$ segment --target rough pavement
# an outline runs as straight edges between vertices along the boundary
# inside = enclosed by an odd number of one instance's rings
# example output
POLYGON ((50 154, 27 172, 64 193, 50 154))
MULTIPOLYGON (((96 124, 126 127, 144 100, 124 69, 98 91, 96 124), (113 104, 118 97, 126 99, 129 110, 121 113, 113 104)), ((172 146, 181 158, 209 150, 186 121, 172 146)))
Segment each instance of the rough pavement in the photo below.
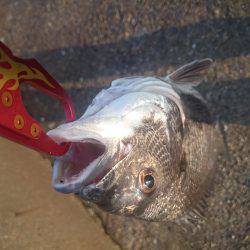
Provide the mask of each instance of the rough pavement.
MULTIPOLYGON (((215 194, 210 200, 207 219, 201 222, 194 228, 189 229, 157 223, 149 223, 107 214, 94 209, 102 219, 108 234, 125 249, 243 249, 247 249, 250 240, 249 235, 249 163, 250 83, 250 10, 249 1, 212 1, 165 1, 161 0, 143 1, 115 1, 111 0, 97 1, 58 1, 36 1, 26 0, 18 1, 0 0, 0 38, 18 55, 35 57, 61 82, 71 95, 75 104, 78 116, 82 113, 93 97, 100 89, 108 85, 111 80, 121 76, 141 74, 146 75, 164 75, 177 66, 197 58, 212 57, 215 63, 206 80, 199 89, 209 101, 214 112, 223 125, 226 154, 220 161, 221 180, 215 190, 215 194)), ((46 126, 52 127, 63 119, 62 113, 58 112, 60 106, 31 89, 26 89, 24 95, 29 111, 46 126)))

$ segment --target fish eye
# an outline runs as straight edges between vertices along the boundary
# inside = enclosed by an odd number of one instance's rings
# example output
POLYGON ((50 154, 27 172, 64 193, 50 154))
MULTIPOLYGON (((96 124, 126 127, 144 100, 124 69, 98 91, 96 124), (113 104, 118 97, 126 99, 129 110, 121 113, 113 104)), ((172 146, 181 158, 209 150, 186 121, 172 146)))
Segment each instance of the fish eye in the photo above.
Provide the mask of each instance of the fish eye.
POLYGON ((139 178, 140 188, 143 193, 150 193, 154 191, 156 187, 155 179, 154 174, 155 173, 151 170, 145 169, 139 173, 139 178))

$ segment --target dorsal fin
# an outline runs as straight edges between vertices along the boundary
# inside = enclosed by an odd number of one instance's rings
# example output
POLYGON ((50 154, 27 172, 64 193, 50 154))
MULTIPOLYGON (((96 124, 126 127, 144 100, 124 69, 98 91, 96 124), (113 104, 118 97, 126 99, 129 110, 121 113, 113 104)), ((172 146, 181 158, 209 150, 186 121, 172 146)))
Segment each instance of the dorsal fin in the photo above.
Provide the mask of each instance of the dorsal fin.
POLYGON ((183 66, 172 73, 167 77, 176 83, 181 83, 181 84, 185 83, 190 84, 197 85, 202 81, 204 76, 204 72, 203 71, 209 68, 213 62, 212 59, 208 58, 200 60, 196 60, 190 63, 183 66))

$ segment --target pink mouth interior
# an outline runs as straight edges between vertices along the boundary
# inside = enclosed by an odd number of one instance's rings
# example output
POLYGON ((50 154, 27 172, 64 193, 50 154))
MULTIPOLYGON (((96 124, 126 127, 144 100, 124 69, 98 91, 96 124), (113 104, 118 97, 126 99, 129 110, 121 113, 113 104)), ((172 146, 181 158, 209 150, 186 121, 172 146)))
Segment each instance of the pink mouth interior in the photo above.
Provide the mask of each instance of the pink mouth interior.
POLYGON ((72 178, 76 177, 92 162, 99 157, 104 154, 105 150, 105 146, 99 143, 83 142, 73 142, 71 145, 69 150, 65 156, 63 156, 61 160, 62 160, 63 164, 61 176, 61 182, 64 182, 69 180, 72 178))

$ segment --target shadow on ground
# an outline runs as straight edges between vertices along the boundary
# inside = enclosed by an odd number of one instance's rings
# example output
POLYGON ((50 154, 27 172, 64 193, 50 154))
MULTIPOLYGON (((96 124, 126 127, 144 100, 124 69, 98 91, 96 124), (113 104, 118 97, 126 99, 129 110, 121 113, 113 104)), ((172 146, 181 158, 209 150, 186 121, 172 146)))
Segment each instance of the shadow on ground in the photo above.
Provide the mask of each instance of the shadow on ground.
MULTIPOLYGON (((121 77, 125 75, 148 74, 148 71, 154 72, 159 68, 166 69, 170 64, 179 65, 197 59, 209 57, 216 61, 238 56, 250 56, 250 18, 236 18, 209 20, 203 20, 198 23, 185 26, 180 28, 172 27, 166 30, 159 30, 155 32, 138 37, 121 40, 116 43, 106 44, 98 46, 70 47, 47 51, 41 51, 29 56, 33 56, 46 67, 53 76, 62 83, 83 81, 90 79, 94 86, 96 78, 100 77, 105 79, 106 76, 117 76, 121 77)), ((249 107, 250 101, 248 97, 249 89, 249 78, 245 78, 231 81, 213 82, 207 82, 200 86, 201 92, 209 99, 216 116, 222 119, 223 122, 249 124, 249 118, 250 114, 249 107)), ((81 115, 95 95, 104 87, 102 86, 84 87, 84 81, 81 89, 72 87, 68 90, 74 101, 78 118, 81 115)), ((54 101, 37 92, 36 96, 38 100, 43 100, 45 97, 47 101, 41 101, 43 110, 44 103, 55 107, 55 109, 50 110, 48 114, 42 114, 36 111, 32 113, 32 108, 30 108, 32 115, 37 118, 46 116, 48 121, 62 119, 62 113, 54 111, 58 110, 59 104, 54 105, 54 101)), ((27 91, 24 94, 24 98, 28 100, 31 92, 27 91)), ((39 101, 37 101, 36 105, 39 105, 39 101)), ((107 86, 109 82, 104 83, 107 86)))

